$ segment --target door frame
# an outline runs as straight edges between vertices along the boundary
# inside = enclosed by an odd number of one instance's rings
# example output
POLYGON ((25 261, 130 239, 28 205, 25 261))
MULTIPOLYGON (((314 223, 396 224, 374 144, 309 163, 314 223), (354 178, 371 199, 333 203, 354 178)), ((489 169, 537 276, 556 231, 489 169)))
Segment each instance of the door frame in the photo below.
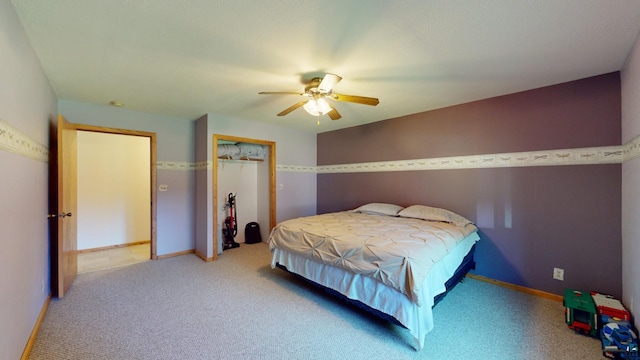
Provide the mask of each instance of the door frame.
POLYGON ((275 227, 276 223, 276 142, 263 140, 218 134, 213 134, 212 149, 212 172, 213 192, 212 196, 213 212, 212 216, 213 238, 213 255, 212 260, 217 260, 218 254, 218 222, 218 155, 217 146, 219 140, 225 141, 263 145, 269 147, 269 226, 269 233, 275 227))
POLYGON ((157 170, 156 161, 156 133, 134 130, 87 125, 79 124, 75 124, 76 130, 79 131, 96 132, 101 133, 145 137, 150 139, 150 199, 151 203, 150 220, 150 260, 158 260, 157 249, 157 179, 156 174, 157 170))

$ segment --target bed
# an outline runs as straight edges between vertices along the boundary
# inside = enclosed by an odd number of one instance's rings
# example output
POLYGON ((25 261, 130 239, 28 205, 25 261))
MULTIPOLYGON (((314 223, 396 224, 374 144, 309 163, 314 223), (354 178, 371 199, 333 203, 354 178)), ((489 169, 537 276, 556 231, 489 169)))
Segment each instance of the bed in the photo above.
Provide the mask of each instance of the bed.
POLYGON ((414 338, 417 351, 423 348, 426 334, 434 328, 432 308, 437 300, 474 266, 473 255, 475 244, 479 239, 477 227, 469 220, 448 210, 421 205, 413 205, 405 208, 394 204, 370 203, 356 209, 288 220, 277 224, 270 234, 269 243, 272 254, 271 266, 281 268, 320 286, 341 297, 362 305, 376 314, 392 320, 407 328, 414 338))

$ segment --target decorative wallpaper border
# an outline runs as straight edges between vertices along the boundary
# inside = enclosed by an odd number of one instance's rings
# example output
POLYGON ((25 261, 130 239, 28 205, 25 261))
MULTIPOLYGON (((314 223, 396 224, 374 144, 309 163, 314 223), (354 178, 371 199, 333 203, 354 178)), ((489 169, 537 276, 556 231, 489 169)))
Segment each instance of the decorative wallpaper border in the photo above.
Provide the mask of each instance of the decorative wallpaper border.
POLYGON ((318 173, 338 173, 371 172, 406 171, 429 170, 465 169, 480 168, 513 167, 546 166, 569 165, 603 164, 622 163, 624 159, 624 152, 622 146, 601 147, 524 152, 461 156, 378 162, 358 163, 322 166, 318 166, 318 173))
POLYGON ((195 170, 211 170, 212 168, 212 162, 208 161, 203 161, 205 162, 199 162, 195 163, 195 170))
POLYGON ((640 157, 640 135, 638 135, 624 145, 624 161, 627 161, 640 157))
POLYGON ((0 119, 0 149, 8 151, 12 153, 45 163, 49 161, 49 152, 47 147, 33 140, 15 128, 0 119))
POLYGON ((156 164, 156 169, 159 170, 176 170, 183 171, 196 170, 196 163, 185 162, 165 161, 157 161, 156 164))
POLYGON ((276 165, 276 171, 279 172, 285 172, 306 173, 317 173, 318 171, 318 167, 316 166, 307 166, 287 165, 276 165))
MULTIPOLYGON (((360 163, 328 165, 324 166, 292 165, 276 165, 276 172, 309 173, 336 173, 410 171, 505 167, 544 166, 571 165, 608 164, 623 163, 640 157, 640 134, 624 145, 614 146, 522 152, 460 156, 360 163)), ((47 147, 33 140, 15 128, 0 119, 0 149, 41 162, 49 162, 49 151, 47 147)), ((157 161, 157 170, 175 170, 179 171, 208 170, 212 169, 212 162, 208 161, 193 163, 189 162, 157 161)))

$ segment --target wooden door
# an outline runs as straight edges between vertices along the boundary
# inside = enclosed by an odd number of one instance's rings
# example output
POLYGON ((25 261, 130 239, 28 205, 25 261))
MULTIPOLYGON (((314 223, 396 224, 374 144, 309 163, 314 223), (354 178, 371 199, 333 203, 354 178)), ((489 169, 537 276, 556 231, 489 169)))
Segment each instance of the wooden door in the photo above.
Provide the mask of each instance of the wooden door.
POLYGON ((77 274, 77 150, 76 130, 75 125, 67 121, 63 116, 59 115, 56 128, 52 130, 50 151, 52 151, 51 158, 55 163, 50 163, 52 186, 49 190, 53 192, 51 220, 57 224, 52 224, 51 229, 51 288, 53 296, 61 298, 67 293, 77 274))

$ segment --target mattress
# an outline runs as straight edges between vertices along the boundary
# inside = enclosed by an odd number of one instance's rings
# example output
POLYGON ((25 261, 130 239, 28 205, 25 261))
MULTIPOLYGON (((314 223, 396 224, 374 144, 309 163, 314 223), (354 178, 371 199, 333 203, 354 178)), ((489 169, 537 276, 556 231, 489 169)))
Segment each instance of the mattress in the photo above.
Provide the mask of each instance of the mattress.
POLYGON ((291 252, 327 265, 332 265, 373 279, 397 290, 419 305, 423 305, 422 290, 424 281, 432 266, 442 259, 464 239, 478 230, 472 223, 462 227, 440 221, 427 221, 419 219, 361 213, 350 211, 339 212, 294 219, 282 222, 271 231, 270 242, 271 249, 285 249, 291 252))
POLYGON ((425 335, 434 328, 432 309, 435 297, 446 290, 446 283, 454 274, 479 237, 474 226, 460 228, 446 223, 350 212, 340 212, 298 219, 281 223, 272 232, 270 239, 272 254, 272 267, 283 266, 289 271, 337 292, 394 318, 412 333, 419 351, 424 345, 425 335), (389 270, 388 265, 395 262, 398 270, 389 270), (379 271, 380 267, 387 268, 386 272, 379 271), (354 235, 356 243, 365 245, 353 245, 354 235), (403 279, 402 275, 408 276, 411 280, 403 279), (345 231, 345 219, 349 229, 345 231), (425 226, 432 229, 425 231, 425 226))

